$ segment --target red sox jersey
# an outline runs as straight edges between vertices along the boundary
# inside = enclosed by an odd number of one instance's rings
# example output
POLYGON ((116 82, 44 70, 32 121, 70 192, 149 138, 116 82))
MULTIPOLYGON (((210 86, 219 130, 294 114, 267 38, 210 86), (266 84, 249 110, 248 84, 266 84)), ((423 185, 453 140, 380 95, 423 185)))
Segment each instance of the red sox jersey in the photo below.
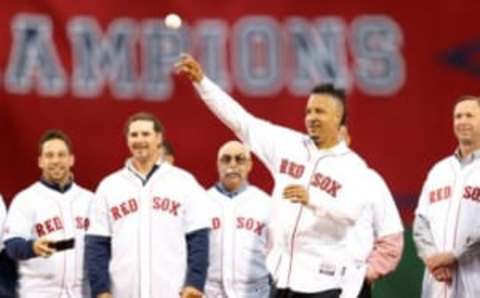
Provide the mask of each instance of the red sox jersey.
POLYGON ((257 118, 247 112, 236 102, 208 79, 204 78, 196 87, 200 95, 209 108, 260 158, 270 171, 274 179, 272 224, 273 232, 273 247, 268 256, 267 265, 278 288, 289 288, 295 291, 310 293, 341 287, 341 282, 346 269, 345 265, 351 262, 350 257, 346 249, 348 232, 366 205, 368 183, 365 162, 342 142, 326 150, 319 150, 307 135, 279 126, 257 118), (305 206, 285 200, 282 196, 283 189, 290 184, 301 184, 306 187, 309 193, 309 205, 305 206))
POLYGON ((266 194, 255 186, 247 185, 246 188, 232 198, 227 197, 215 186, 208 191, 211 200, 212 212, 212 218, 210 238, 210 249, 209 268, 205 294, 209 298, 218 298, 227 297, 231 298, 250 297, 260 298, 269 296, 270 290, 268 274, 266 263, 269 219, 270 219, 272 199, 266 194))
POLYGON ((29 240, 43 237, 47 239, 55 241, 73 238, 75 239, 74 249, 56 252, 48 258, 36 257, 27 260, 19 261, 19 297, 45 298, 58 297, 78 298, 83 297, 90 297, 87 280, 85 275, 84 256, 84 235, 89 225, 88 218, 88 208, 94 196, 91 192, 73 183, 70 189, 62 193, 47 186, 38 181, 16 195, 11 204, 7 218, 4 240, 19 237, 29 240))
POLYGON ((198 184, 192 175, 183 170, 163 162, 145 184, 128 161, 126 167, 106 177, 99 185, 90 215, 91 225, 87 235, 111 237, 111 257, 109 268, 112 295, 116 298, 143 298, 160 297, 168 298, 179 297, 179 292, 182 290, 187 268, 186 234, 200 229, 209 228, 211 218, 205 205, 208 200, 205 190, 198 184))
MULTIPOLYGON (((428 220, 435 245, 438 252, 457 251, 469 242, 469 236, 475 234, 475 230, 480 224, 480 159, 476 159, 466 165, 462 165, 455 155, 440 161, 430 170, 423 188, 416 211, 416 216, 422 216, 428 220)), ((456 297, 469 298, 480 297, 480 256, 476 255, 463 260, 459 260, 458 267, 454 272, 452 286, 436 281, 427 269, 424 276, 422 297, 426 298, 447 297, 456 297)))

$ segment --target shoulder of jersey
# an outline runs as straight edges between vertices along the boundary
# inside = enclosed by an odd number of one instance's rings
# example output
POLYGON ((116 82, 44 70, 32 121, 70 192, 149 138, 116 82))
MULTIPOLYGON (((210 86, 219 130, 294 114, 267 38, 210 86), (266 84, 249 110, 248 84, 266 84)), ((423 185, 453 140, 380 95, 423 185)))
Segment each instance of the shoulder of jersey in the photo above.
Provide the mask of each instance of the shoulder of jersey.
POLYGON ((20 191, 13 197, 12 202, 16 202, 28 200, 35 197, 34 195, 41 185, 40 182, 34 182, 34 183, 28 186, 20 191))
POLYGON ((111 173, 106 176, 99 182, 98 187, 111 184, 112 183, 116 183, 120 178, 121 180, 121 176, 126 170, 126 168, 124 167, 122 168, 117 170, 111 173))
POLYGON ((432 173, 434 171, 441 170, 443 169, 450 170, 450 162, 452 162, 455 160, 455 156, 451 155, 451 156, 444 157, 444 158, 436 162, 431 168, 429 172, 430 173, 432 173))
POLYGON ((368 167, 368 165, 366 161, 357 153, 351 149, 349 148, 348 147, 349 153, 344 155, 346 161, 347 161, 353 165, 354 165, 360 168, 368 167))
POLYGON ((94 195, 92 191, 76 183, 74 183, 73 187, 74 187, 84 195, 90 196, 93 197, 94 195))
POLYGON ((269 196, 266 192, 254 185, 249 185, 249 187, 250 191, 251 191, 258 196, 258 198, 266 200, 271 200, 271 196, 269 196))
POLYGON ((193 174, 184 169, 170 164, 165 162, 160 166, 164 168, 158 170, 168 172, 168 175, 172 175, 176 176, 180 179, 185 182, 197 182, 197 181, 193 174))

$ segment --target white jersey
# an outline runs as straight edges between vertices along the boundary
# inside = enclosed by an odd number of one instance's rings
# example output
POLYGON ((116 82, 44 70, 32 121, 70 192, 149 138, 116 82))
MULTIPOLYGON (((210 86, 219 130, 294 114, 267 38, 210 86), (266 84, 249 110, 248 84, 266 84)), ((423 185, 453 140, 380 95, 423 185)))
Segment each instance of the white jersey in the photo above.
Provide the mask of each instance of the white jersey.
POLYGON ((227 197, 216 185, 207 191, 211 199, 213 209, 210 238, 210 251, 208 277, 205 292, 207 298, 247 298, 251 297, 262 298, 268 298, 270 293, 269 276, 266 264, 269 221, 271 212, 272 199, 261 190, 254 186, 248 185, 243 190, 232 198, 227 197))
POLYGON ((5 204, 3 200, 3 198, 0 194, 0 251, 2 251, 4 247, 3 242, 4 227, 6 219, 6 209, 5 204))
MULTIPOLYGON (((466 165, 461 165, 460 161, 454 155, 437 163, 431 170, 423 187, 416 211, 416 215, 422 216, 428 220, 432 236, 438 252, 455 251, 459 250, 468 243, 470 234, 476 234, 474 229, 480 227, 480 159, 477 159, 466 165)), ((429 272, 425 271, 422 294, 422 298, 475 298, 480 296, 480 255, 459 260, 458 267, 454 273, 452 285, 447 287, 446 283, 437 282, 429 272)))
POLYGON ((187 268, 187 251, 186 234, 201 229, 210 228, 210 216, 204 204, 209 201, 206 192, 196 181, 192 175, 183 170, 166 163, 161 163, 158 168, 145 183, 128 161, 126 167, 106 177, 100 184, 97 190, 95 201, 92 205, 90 216, 91 226, 87 235, 111 237, 111 257, 109 268, 112 295, 116 298, 149 298, 153 297, 176 298, 183 287, 187 268))
POLYGON ((373 249, 375 240, 382 237, 403 232, 403 227, 401 219, 393 198, 389 189, 382 177, 375 170, 369 169, 370 174, 369 203, 356 223, 353 229, 349 234, 349 241, 348 250, 353 258, 353 268, 348 271, 342 289, 341 298, 357 298, 364 282, 367 268, 367 259, 373 249))
POLYGON ((327 150, 319 150, 307 135, 279 126, 257 118, 245 111, 242 107, 208 79, 204 78, 196 87, 208 107, 260 158, 270 171, 274 179, 272 227, 274 236, 273 248, 267 259, 267 265, 278 288, 289 288, 295 291, 309 293, 337 288, 341 288, 341 281, 345 272, 345 265, 351 262, 346 248, 347 242, 347 233, 362 211, 366 204, 368 185, 365 162, 343 143, 327 150), (292 184, 301 184, 308 189, 310 199, 308 207, 282 199, 282 193, 285 187, 292 184))
POLYGON ((29 240, 43 237, 54 241, 75 238, 74 249, 56 252, 48 258, 36 257, 26 260, 18 261, 19 267, 19 288, 18 292, 20 298, 38 298, 65 297, 71 298, 90 297, 84 262, 84 236, 89 224, 88 219, 88 208, 94 196, 91 192, 73 183, 71 187, 63 193, 48 186, 41 182, 36 182, 15 196, 9 209, 7 218, 4 241, 18 237, 29 240))

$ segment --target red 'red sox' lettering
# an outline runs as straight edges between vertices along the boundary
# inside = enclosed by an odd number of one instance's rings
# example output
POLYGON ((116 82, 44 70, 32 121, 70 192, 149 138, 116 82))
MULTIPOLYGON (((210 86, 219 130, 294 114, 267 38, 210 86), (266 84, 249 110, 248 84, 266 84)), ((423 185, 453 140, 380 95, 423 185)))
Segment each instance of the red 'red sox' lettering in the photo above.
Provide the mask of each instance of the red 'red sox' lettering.
POLYGON ((118 205, 111 208, 110 210, 114 220, 117 220, 129 214, 136 212, 138 209, 138 205, 136 200, 132 198, 127 201, 123 202, 118 205))
POLYGON ((257 234, 257 235, 261 236, 263 228, 266 227, 264 226, 266 225, 259 221, 252 218, 238 217, 237 218, 237 229, 245 229, 252 232, 257 234))
POLYGON ((76 228, 82 230, 88 230, 89 224, 89 219, 87 218, 76 216, 78 217, 75 217, 76 228))
POLYGON ((212 229, 215 230, 219 229, 221 226, 221 221, 219 217, 216 217, 212 218, 212 229))
POLYGON ((168 198, 153 197, 153 209, 156 210, 161 210, 167 212, 172 215, 177 216, 178 216, 178 212, 181 205, 180 203, 168 198))
POLYGON ((429 192, 429 199, 430 203, 435 203, 440 201, 445 200, 450 198, 452 194, 451 186, 444 186, 446 187, 442 187, 429 192))
POLYGON ((280 172, 284 174, 287 174, 292 177, 299 179, 303 174, 305 169, 304 165, 300 165, 290 161, 286 159, 282 159, 280 166, 280 172))
POLYGON ((35 229, 37 233, 38 237, 41 237, 56 231, 63 229, 63 225, 62 220, 57 215, 56 217, 49 219, 45 220, 44 222, 35 224, 35 229))
POLYGON ((311 185, 318 188, 327 193, 331 196, 335 198, 337 197, 337 192, 341 189, 342 185, 338 182, 330 177, 324 175, 320 173, 316 173, 312 178, 311 185))
POLYGON ((463 198, 469 200, 480 202, 480 187, 466 186, 464 189, 464 191, 463 198))

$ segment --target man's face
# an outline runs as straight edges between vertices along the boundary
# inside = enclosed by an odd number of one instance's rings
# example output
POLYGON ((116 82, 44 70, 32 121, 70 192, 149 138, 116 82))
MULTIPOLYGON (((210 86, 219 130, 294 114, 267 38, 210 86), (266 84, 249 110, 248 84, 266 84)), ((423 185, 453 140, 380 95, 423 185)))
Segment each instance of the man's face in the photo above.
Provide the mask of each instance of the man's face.
POLYGON ((478 144, 480 140, 480 107, 477 101, 472 99, 473 100, 465 100, 457 103, 454 109, 454 132, 460 144, 468 145, 473 144, 478 144))
POLYGON ((154 130, 154 122, 147 120, 138 120, 131 123, 128 130, 127 137, 127 144, 133 159, 137 161, 142 163, 154 161, 159 157, 159 148, 162 141, 162 135, 154 130))
POLYGON ((340 124, 342 115, 342 109, 337 99, 330 95, 326 94, 311 94, 308 100, 305 113, 305 123, 307 132, 311 139, 318 145, 324 144, 325 140, 336 139, 338 134, 340 124))
POLYGON ((63 140, 57 139, 53 139, 48 141, 47 141, 42 145, 42 149, 38 159, 38 163, 39 167, 42 171, 43 178, 50 182, 60 184, 64 184, 70 179, 71 175, 71 169, 74 164, 74 157, 69 150, 66 144, 63 140))
POLYGON ((219 180, 228 191, 235 191, 248 179, 248 175, 252 168, 252 162, 248 150, 240 143, 236 141, 231 141, 222 146, 218 153, 217 164, 219 175, 219 180))

